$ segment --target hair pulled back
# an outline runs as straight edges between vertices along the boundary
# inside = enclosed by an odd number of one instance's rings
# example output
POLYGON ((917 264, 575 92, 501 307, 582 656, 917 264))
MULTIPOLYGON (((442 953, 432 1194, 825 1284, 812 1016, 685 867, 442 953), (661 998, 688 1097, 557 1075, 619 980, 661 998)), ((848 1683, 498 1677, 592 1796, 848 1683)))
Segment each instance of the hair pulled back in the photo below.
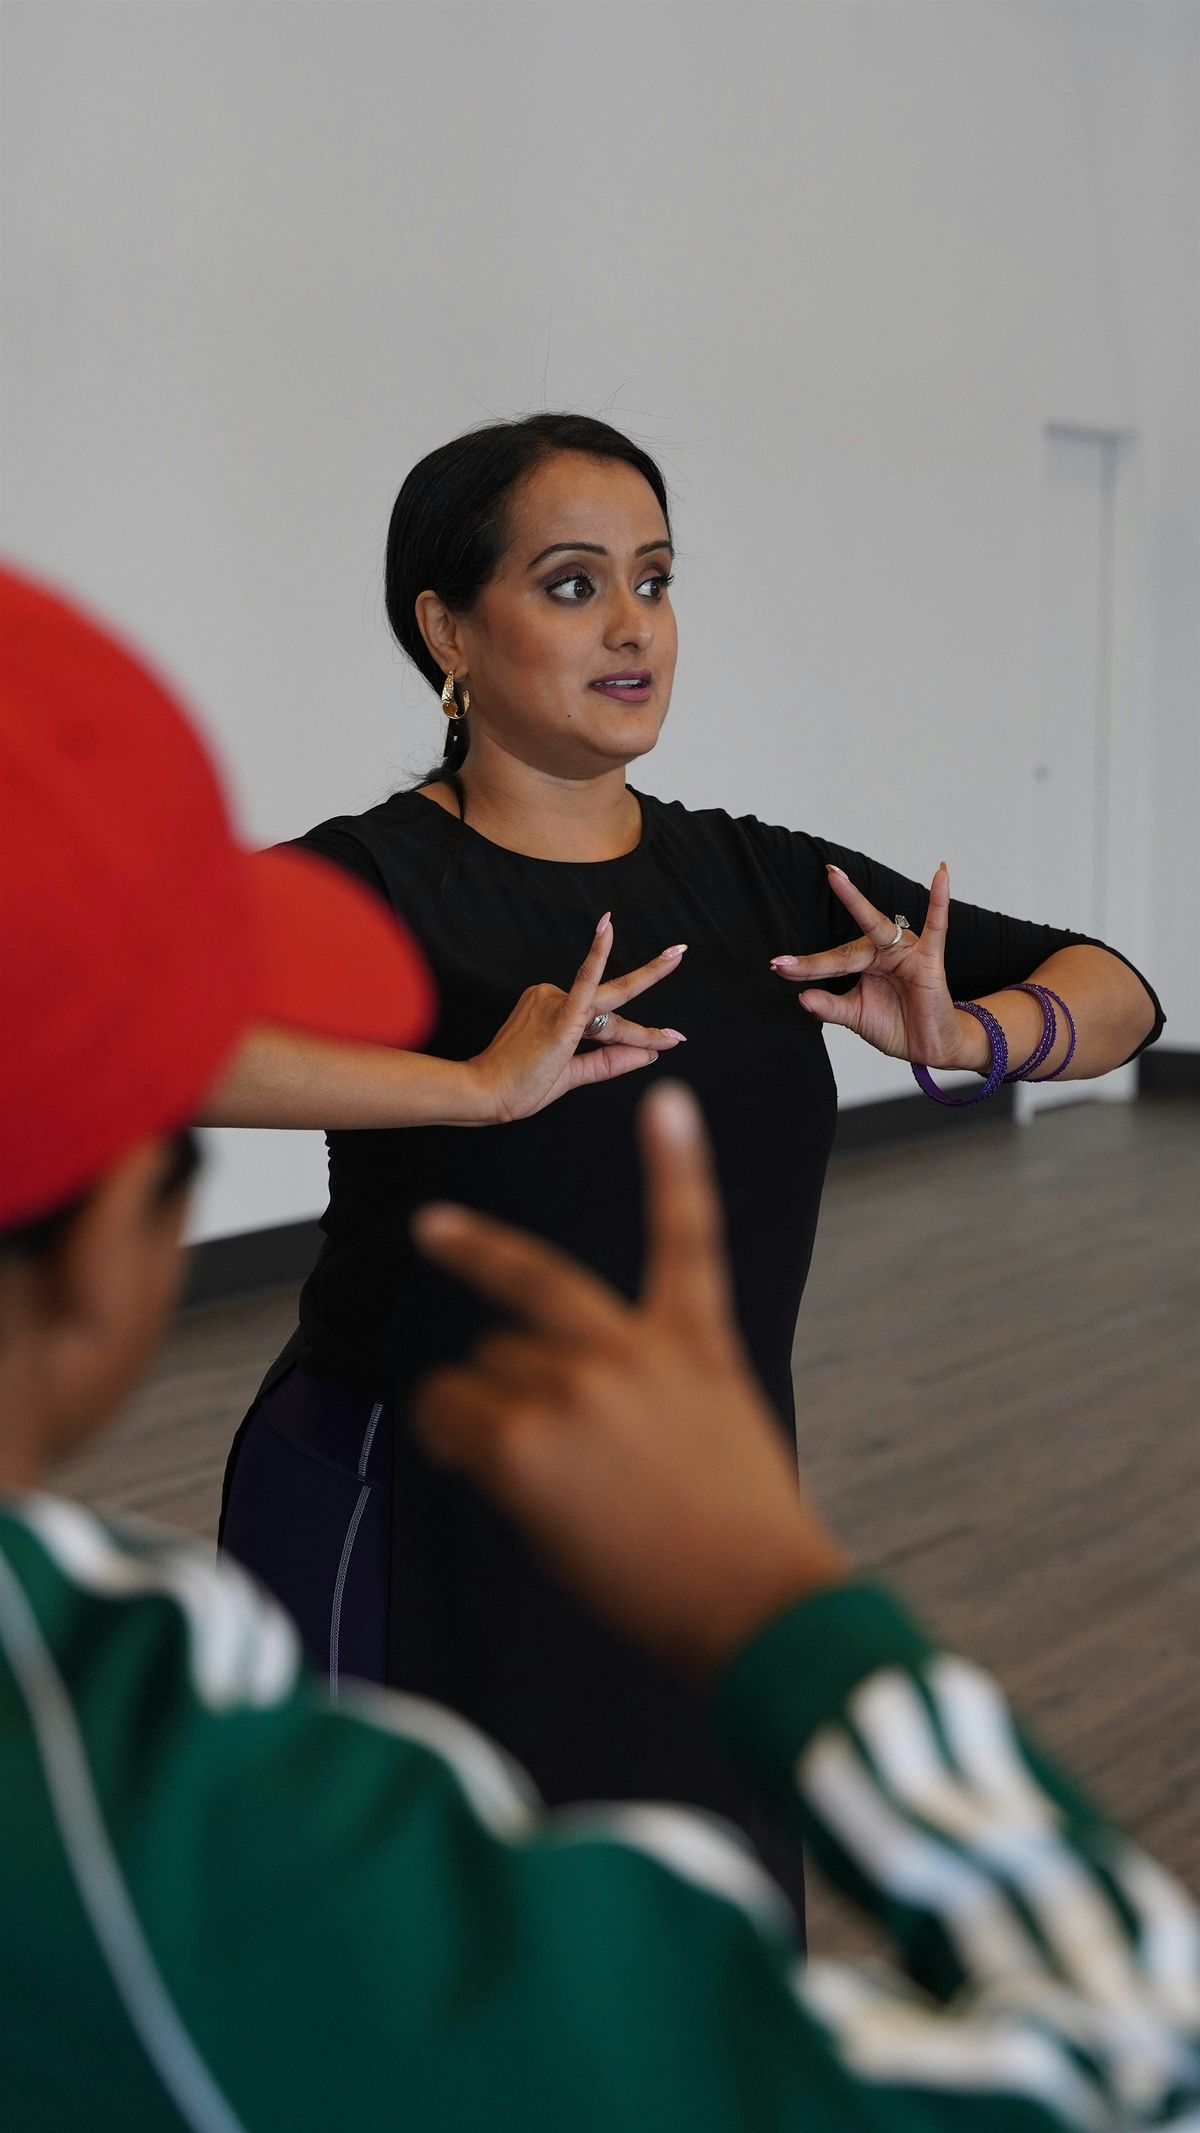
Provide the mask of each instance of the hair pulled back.
MULTIPOLYGON (((515 488, 543 462, 561 451, 625 462, 645 478, 671 527, 665 482, 656 462, 627 436, 603 421, 582 414, 546 412, 475 429, 433 450, 409 472, 395 501, 388 530, 385 569, 385 601, 390 626, 400 646, 439 695, 445 678, 426 646, 416 619, 415 604, 420 592, 431 589, 453 613, 468 614, 498 566, 508 543, 510 506, 515 488)), ((456 772, 465 759, 469 745, 468 720, 448 721, 443 762, 432 775, 456 772)))

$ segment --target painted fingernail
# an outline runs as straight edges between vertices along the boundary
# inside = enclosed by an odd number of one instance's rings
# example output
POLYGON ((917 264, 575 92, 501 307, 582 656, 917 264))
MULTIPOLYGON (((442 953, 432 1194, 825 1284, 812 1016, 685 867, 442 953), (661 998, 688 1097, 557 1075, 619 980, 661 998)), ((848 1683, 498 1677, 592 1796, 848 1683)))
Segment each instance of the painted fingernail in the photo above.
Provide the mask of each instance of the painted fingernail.
POLYGON ((798 959, 791 956, 781 956, 771 960, 770 969, 775 970, 793 968, 798 959))
POLYGON ((611 917, 611 912, 606 912, 601 918, 595 931, 599 935, 604 932, 608 925, 611 917))
POLYGON ((678 1043, 687 1043, 686 1036, 681 1032, 670 1027, 664 1026, 662 1030, 662 1035, 673 1040, 678 1043))
POLYGON ((685 953, 688 944, 682 943, 669 947, 662 951, 660 959, 675 958, 680 956, 685 953))

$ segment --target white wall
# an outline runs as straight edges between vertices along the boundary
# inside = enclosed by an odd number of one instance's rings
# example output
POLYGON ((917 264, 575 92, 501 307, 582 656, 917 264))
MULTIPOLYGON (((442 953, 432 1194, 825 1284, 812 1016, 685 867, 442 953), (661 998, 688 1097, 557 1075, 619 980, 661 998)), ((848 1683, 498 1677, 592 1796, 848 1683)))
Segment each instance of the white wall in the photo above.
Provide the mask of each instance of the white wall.
MULTIPOLYGON (((800 5, 522 4, 33 4, 3 8, 3 542, 134 628, 202 705, 234 777, 248 831, 266 841, 379 798, 441 749, 438 706, 389 645, 378 581, 393 492, 414 457, 475 420, 549 403, 608 412, 659 452, 676 497, 682 654, 672 719, 657 755, 636 774, 653 789, 820 829, 924 874, 946 854, 958 893, 1021 910, 1031 869, 1026 804, 1036 745, 1032 667, 1041 432, 1050 419, 1136 432, 1146 659, 1128 702, 1154 835, 1122 856, 1129 910, 1113 936, 1161 979, 1176 1042, 1200 1043, 1197 674, 1197 7, 1188 0, 816 0, 800 5)), ((312 1213, 324 1198, 317 1136, 223 1135, 197 1229, 215 1235, 312 1213)), ((837 1039, 842 1094, 854 1102, 911 1087, 906 1069, 837 1039)))

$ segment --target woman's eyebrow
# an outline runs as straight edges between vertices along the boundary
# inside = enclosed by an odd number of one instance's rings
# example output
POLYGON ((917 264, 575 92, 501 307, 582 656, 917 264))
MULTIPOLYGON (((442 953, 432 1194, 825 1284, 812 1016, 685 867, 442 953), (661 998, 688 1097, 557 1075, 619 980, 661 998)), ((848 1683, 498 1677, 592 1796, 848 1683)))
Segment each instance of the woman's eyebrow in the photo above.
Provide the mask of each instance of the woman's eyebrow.
MULTIPOLYGON (((610 552, 601 545, 583 541, 551 544, 536 555, 527 567, 531 571, 554 553, 584 553, 607 557, 610 552)), ((665 551, 673 556, 674 551, 670 541, 666 536, 641 545, 634 553, 639 557, 653 552, 665 551)))

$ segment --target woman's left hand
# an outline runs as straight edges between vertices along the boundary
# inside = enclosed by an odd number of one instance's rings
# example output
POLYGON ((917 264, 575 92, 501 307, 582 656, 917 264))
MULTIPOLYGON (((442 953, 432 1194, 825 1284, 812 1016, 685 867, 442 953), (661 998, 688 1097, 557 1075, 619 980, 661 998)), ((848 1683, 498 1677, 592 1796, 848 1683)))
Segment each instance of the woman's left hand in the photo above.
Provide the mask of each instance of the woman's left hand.
POLYGON ((895 944, 896 918, 883 915, 835 865, 827 868, 831 888, 864 931, 846 946, 806 956, 781 955, 770 965, 781 977, 801 981, 800 1004, 822 1021, 849 1028, 880 1052, 932 1067, 986 1069, 989 1040, 975 1018, 955 1008, 946 982, 944 960, 949 901, 949 870, 943 861, 932 880, 926 923, 919 937, 908 929, 895 944), (847 975, 859 977, 858 985, 843 995, 812 988, 812 981, 847 975))

